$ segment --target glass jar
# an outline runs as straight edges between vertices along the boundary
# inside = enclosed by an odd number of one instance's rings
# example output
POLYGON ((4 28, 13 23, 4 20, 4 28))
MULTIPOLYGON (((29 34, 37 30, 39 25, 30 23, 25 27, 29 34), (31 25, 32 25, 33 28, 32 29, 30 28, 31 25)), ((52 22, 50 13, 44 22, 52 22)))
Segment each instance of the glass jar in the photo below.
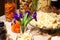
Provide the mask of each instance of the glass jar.
POLYGON ((13 15, 16 11, 16 5, 14 1, 12 0, 6 0, 5 6, 5 10, 6 20, 8 21, 12 21, 13 17, 13 15))
POLYGON ((55 6, 57 9, 58 5, 58 0, 52 0, 51 2, 51 6, 55 6))
POLYGON ((48 12, 50 8, 50 6, 51 0, 38 0, 37 7, 37 11, 41 11, 40 10, 44 12, 48 12))
POLYGON ((57 13, 58 15, 58 0, 51 0, 51 12, 57 13))

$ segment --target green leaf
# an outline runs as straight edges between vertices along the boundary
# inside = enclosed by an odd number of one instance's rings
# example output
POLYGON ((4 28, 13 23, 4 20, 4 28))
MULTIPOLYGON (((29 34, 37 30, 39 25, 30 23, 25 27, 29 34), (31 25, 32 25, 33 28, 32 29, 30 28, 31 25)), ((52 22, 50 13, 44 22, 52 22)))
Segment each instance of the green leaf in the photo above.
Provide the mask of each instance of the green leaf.
POLYGON ((24 14, 24 15, 22 19, 21 24, 22 33, 24 33, 25 26, 24 28, 25 24, 25 23, 27 19, 28 13, 24 14))
POLYGON ((28 14, 27 12, 24 16, 24 25, 27 19, 28 14))
POLYGON ((24 33, 24 30, 25 28, 22 24, 21 27, 22 33, 24 33))
POLYGON ((32 16, 31 16, 26 20, 25 25, 26 27, 28 23, 32 20, 32 16))
POLYGON ((21 25, 25 25, 23 24, 25 23, 27 19, 28 13, 24 14, 24 15, 22 19, 21 24, 21 25))

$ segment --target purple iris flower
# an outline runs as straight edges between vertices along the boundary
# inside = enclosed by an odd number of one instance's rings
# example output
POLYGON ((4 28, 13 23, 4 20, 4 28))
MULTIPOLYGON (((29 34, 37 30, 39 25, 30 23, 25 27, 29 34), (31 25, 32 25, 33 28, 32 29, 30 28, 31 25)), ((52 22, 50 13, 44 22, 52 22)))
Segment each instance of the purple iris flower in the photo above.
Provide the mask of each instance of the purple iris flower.
POLYGON ((33 16, 33 20, 34 18, 36 22, 37 21, 37 17, 36 19, 37 14, 38 13, 34 12, 33 16))
POLYGON ((28 13, 28 18, 30 15, 30 11, 28 10, 26 10, 25 13, 28 13))
POLYGON ((23 13, 22 15, 21 11, 19 17, 22 18, 23 18, 23 13))
POLYGON ((13 18, 16 18, 14 19, 19 20, 19 17, 17 13, 14 13, 13 18))

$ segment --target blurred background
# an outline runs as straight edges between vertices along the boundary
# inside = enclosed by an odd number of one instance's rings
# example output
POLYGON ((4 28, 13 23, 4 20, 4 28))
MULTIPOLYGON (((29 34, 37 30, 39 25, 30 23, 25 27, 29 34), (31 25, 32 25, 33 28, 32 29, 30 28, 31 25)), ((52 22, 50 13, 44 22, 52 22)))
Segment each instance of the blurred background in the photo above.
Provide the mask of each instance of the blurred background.
MULTIPOLYGON (((16 8, 19 9, 20 2, 19 4, 20 0, 0 0, 0 16, 4 15, 5 13, 5 3, 10 2, 12 1, 16 3, 16 8)), ((58 9, 60 9, 60 0, 51 0, 51 6, 54 6, 58 9)))
POLYGON ((5 3, 10 2, 14 1, 12 2, 16 3, 16 6, 18 10, 19 8, 19 4, 20 6, 19 0, 0 0, 0 16, 4 15, 5 13, 5 3))

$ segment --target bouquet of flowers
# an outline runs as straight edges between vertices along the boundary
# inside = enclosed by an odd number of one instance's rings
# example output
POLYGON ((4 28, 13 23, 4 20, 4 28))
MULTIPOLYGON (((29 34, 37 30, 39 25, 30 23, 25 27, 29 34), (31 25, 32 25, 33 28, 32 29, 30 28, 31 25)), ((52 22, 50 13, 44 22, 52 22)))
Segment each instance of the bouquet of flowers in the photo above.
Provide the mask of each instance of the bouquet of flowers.
POLYGON ((31 14, 30 16, 30 11, 27 10, 25 13, 26 14, 22 14, 20 11, 19 15, 16 13, 15 12, 13 18, 14 16, 14 23, 16 23, 16 20, 20 22, 20 26, 21 26, 22 33, 24 33, 24 30, 25 28, 32 19, 35 19, 37 21, 36 17, 37 15, 35 11, 32 16, 31 14))
MULTIPOLYGON (((25 10, 25 13, 24 14, 21 12, 19 13, 19 16, 18 13, 14 13, 13 18, 14 18, 14 23, 16 23, 16 19, 18 22, 20 22, 21 29, 23 34, 24 33, 24 30, 25 28, 32 19, 35 19, 37 21, 36 16, 38 15, 36 14, 36 8, 37 8, 37 0, 32 0, 34 4, 33 8, 34 8, 34 12, 32 13, 32 15, 30 15, 31 13, 30 10, 25 10)), ((18 23, 19 24, 19 23, 18 23)), ((17 24, 16 25, 17 25, 17 24)), ((18 28, 19 28, 19 27, 18 28)))

